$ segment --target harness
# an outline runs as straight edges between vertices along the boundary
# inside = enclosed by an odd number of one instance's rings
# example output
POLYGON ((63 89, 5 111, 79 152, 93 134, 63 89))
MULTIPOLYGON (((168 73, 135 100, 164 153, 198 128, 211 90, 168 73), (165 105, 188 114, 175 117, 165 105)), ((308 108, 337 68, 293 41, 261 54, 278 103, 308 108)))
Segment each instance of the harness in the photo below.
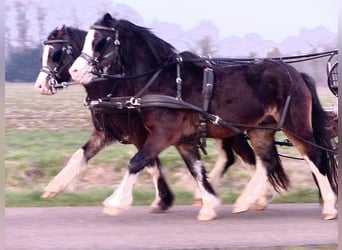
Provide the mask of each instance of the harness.
POLYGON ((62 72, 67 68, 69 63, 72 64, 76 58, 73 52, 73 49, 68 40, 60 39, 50 39, 52 40, 47 40, 42 44, 47 45, 58 44, 62 44, 62 54, 55 67, 52 68, 48 66, 43 66, 40 70, 40 72, 46 73, 50 76, 49 83, 52 93, 56 93, 57 89, 64 88, 65 88, 70 85, 74 85, 75 83, 73 82, 69 83, 60 81, 62 72), (65 59, 69 59, 66 61, 65 63, 65 59))
POLYGON ((160 73, 161 69, 158 69, 152 76, 142 90, 139 91, 135 96, 117 97, 108 97, 90 101, 89 103, 89 108, 99 111, 112 110, 116 110, 139 109, 151 107, 157 107, 175 109, 182 109, 195 111, 199 113, 199 123, 196 137, 198 141, 198 147, 206 154, 207 123, 210 122, 216 125, 227 127, 238 134, 244 134, 244 129, 264 129, 280 131, 285 120, 291 98, 291 96, 287 97, 281 117, 280 121, 276 127, 262 126, 253 126, 226 121, 218 116, 208 112, 214 87, 214 81, 215 77, 213 69, 209 67, 203 68, 202 100, 202 107, 197 106, 187 102, 182 99, 182 82, 180 65, 183 61, 181 59, 177 59, 177 75, 176 77, 177 89, 175 97, 166 95, 156 94, 144 94, 145 90, 151 86, 160 73))
MULTIPOLYGON (((202 106, 202 108, 182 100, 182 89, 181 64, 185 61, 178 55, 176 60, 159 66, 139 75, 130 76, 126 76, 122 74, 112 75, 104 74, 99 70, 98 64, 101 58, 111 55, 118 50, 120 43, 118 39, 118 29, 94 25, 90 28, 103 30, 115 33, 115 42, 114 40, 115 49, 108 54, 104 54, 107 46, 112 40, 106 40, 106 44, 102 50, 98 58, 91 57, 85 54, 80 55, 91 64, 95 69, 93 73, 101 77, 115 79, 131 79, 153 74, 147 83, 135 96, 120 98, 112 97, 104 99, 100 99, 90 104, 91 107, 102 108, 109 107, 123 109, 140 109, 148 107, 158 107, 176 109, 182 109, 195 111, 199 113, 199 123, 197 132, 198 146, 206 154, 205 148, 206 144, 207 127, 207 123, 210 122, 217 125, 226 127, 236 133, 243 134, 248 129, 266 129, 270 130, 281 131, 287 114, 291 99, 291 96, 287 96, 279 122, 276 127, 264 126, 253 126, 244 124, 240 124, 224 120, 220 117, 208 112, 213 91, 214 85, 214 72, 210 64, 220 64, 229 65, 229 63, 234 65, 238 64, 249 63, 255 59, 226 59, 222 58, 218 59, 197 59, 199 61, 206 61, 208 66, 203 69, 202 106), (176 67, 177 75, 175 80, 177 88, 175 97, 157 94, 148 94, 144 95, 144 93, 153 83, 158 76, 160 72, 164 67, 169 66, 176 62, 176 67)), ((269 58, 273 61, 284 61, 288 60, 288 63, 301 61, 310 59, 302 59, 302 55, 297 57, 281 58, 269 58)), ((327 56, 327 54, 312 54, 309 56, 316 58, 327 56)), ((292 81, 290 72, 284 67, 289 77, 289 81, 292 81)), ((120 63, 119 53, 116 53, 116 60, 120 63)), ((311 144, 311 142, 307 141, 303 138, 298 138, 311 144)), ((289 131, 285 131, 295 136, 299 137, 289 131)), ((327 52, 329 56, 332 52, 327 52)), ((190 61, 195 63, 196 60, 190 61)), ((264 59, 257 59, 259 61, 264 59)))

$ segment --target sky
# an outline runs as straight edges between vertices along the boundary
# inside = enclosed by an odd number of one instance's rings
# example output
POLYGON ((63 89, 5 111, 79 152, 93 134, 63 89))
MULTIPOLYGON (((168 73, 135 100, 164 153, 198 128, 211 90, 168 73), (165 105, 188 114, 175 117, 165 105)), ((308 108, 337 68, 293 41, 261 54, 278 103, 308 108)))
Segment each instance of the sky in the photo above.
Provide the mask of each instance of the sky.
POLYGON ((338 0, 209 0, 166 0, 162 1, 150 0, 111 0, 115 4, 123 3, 132 7, 142 16, 146 25, 152 24, 155 20, 173 23, 181 25, 185 30, 193 28, 202 20, 209 19, 216 25, 219 30, 220 36, 225 37, 231 35, 241 37, 249 33, 257 33, 264 39, 279 42, 289 36, 297 36, 302 28, 313 29, 318 26, 324 26, 329 30, 337 33, 338 25, 338 0))
POLYGON ((218 30, 220 39, 233 36, 243 38, 246 34, 255 33, 265 40, 271 40, 278 43, 291 36, 298 36, 301 29, 312 30, 321 25, 337 35, 338 23, 338 0, 15 0, 5 2, 6 6, 10 6, 6 11, 6 25, 10 27, 12 38, 15 42, 17 34, 17 23, 12 21, 16 16, 16 2, 24 2, 33 8, 27 8, 26 13, 32 28, 31 36, 40 40, 45 37, 47 32, 62 24, 72 25, 78 23, 78 28, 86 29, 105 13, 99 9, 114 13, 116 9, 121 17, 128 20, 127 16, 140 16, 139 22, 132 21, 137 24, 154 29, 158 22, 170 23, 179 25, 185 32, 197 27, 201 21, 210 20, 218 30), (44 20, 45 30, 44 34, 37 36, 39 24, 37 20, 37 6, 50 10, 44 20), (130 9, 118 8, 123 5, 131 7, 130 9))

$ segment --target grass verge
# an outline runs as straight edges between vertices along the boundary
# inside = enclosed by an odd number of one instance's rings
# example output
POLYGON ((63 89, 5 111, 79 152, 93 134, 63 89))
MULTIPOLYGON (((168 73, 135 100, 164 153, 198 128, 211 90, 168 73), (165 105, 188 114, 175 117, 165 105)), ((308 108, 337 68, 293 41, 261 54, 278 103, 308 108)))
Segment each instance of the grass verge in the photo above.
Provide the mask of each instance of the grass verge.
MULTIPOLYGON (((97 206, 102 205, 102 203, 113 191, 113 189, 105 187, 106 188, 93 188, 78 192, 64 192, 52 199, 41 199, 42 190, 32 189, 34 190, 6 191, 5 196, 5 203, 7 207, 15 207, 58 206, 97 206)), ((293 191, 285 194, 278 195, 271 203, 318 203, 318 194, 310 189, 297 189, 293 191)), ((150 205, 154 198, 155 193, 153 189, 135 189, 133 192, 134 201, 133 205, 150 205)), ((193 198, 192 192, 178 189, 173 191, 175 196, 175 204, 182 205, 191 205, 193 198)), ((239 194, 236 192, 228 192, 219 194, 224 204, 233 204, 239 194)))

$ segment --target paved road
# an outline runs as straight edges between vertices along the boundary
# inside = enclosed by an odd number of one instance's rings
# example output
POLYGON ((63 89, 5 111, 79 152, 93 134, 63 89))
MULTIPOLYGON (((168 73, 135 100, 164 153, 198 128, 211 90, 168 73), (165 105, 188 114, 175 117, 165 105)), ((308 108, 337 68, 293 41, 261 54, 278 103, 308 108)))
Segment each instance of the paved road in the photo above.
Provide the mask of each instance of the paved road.
POLYGON ((218 219, 209 222, 197 221, 196 216, 199 208, 191 206, 174 206, 167 213, 159 214, 149 214, 149 207, 143 206, 135 206, 119 217, 111 217, 102 213, 102 207, 61 207, 39 208, 5 208, 6 250, 74 249, 80 250, 125 249, 229 249, 258 247, 258 249, 275 246, 337 244, 338 238, 338 221, 324 221, 320 219, 320 208, 318 204, 272 204, 264 211, 254 211, 238 214, 231 214, 231 205, 222 205, 218 211, 218 219))

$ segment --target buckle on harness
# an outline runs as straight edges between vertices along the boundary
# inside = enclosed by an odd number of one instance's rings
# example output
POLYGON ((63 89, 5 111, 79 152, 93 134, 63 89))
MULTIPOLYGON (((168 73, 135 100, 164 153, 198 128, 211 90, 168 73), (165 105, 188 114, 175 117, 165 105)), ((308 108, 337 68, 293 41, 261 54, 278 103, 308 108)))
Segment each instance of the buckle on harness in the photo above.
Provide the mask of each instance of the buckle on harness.
POLYGON ((136 107, 141 105, 141 98, 131 97, 127 102, 127 107, 130 108, 136 108, 136 107))
POLYGON ((220 116, 214 115, 213 118, 215 118, 215 119, 211 121, 214 125, 218 125, 220 120, 222 119, 219 117, 220 116))
POLYGON ((58 86, 58 81, 53 77, 51 78, 50 78, 48 83, 51 91, 54 95, 57 91, 56 86, 57 84, 58 86))

